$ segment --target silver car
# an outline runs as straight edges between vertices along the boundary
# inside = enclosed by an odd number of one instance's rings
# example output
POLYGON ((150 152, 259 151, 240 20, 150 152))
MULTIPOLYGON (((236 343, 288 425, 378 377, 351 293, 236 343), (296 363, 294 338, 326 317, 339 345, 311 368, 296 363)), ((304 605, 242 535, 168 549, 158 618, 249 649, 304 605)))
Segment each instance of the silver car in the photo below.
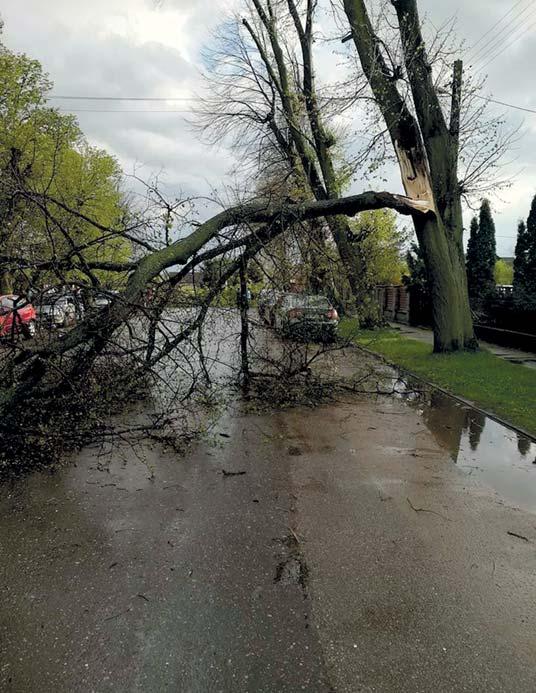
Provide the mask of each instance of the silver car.
POLYGON ((54 302, 46 303, 38 303, 36 306, 37 319, 41 327, 48 328, 57 328, 62 327, 65 323, 65 314, 61 306, 54 302))
POLYGON ((281 296, 274 307, 274 327, 283 334, 293 337, 297 337, 309 340, 315 339, 332 340, 336 338, 339 321, 338 313, 325 296, 287 293, 281 296))
POLYGON ((59 328, 71 326, 76 322, 76 308, 74 303, 68 296, 60 295, 45 295, 41 302, 37 303, 36 308, 36 312, 38 320, 41 326, 45 328, 59 328))

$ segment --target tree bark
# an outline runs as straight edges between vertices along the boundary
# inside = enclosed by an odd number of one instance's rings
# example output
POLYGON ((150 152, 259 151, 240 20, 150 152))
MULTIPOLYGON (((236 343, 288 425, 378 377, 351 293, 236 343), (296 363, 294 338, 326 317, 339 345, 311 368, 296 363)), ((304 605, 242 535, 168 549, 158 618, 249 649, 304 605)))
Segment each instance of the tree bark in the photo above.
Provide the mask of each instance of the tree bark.
POLYGON ((438 217, 432 217, 425 219, 414 219, 416 233, 428 271, 431 295, 434 342, 434 351, 438 353, 456 351, 467 349, 475 349, 477 345, 474 336, 472 320, 467 297, 467 285, 463 252, 452 239, 449 232, 438 217))

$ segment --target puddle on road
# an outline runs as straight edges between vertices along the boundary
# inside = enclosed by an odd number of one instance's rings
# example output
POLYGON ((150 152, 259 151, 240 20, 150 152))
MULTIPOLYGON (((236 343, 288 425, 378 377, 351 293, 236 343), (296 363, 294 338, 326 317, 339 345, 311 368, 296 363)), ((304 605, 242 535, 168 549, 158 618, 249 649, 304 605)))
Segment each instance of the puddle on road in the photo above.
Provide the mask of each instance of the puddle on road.
POLYGON ((532 512, 536 512, 536 444, 529 438, 499 423, 480 412, 438 391, 434 391, 426 395, 425 401, 415 402, 422 414, 423 421, 441 446, 449 451, 452 459, 467 475, 475 476, 478 480, 493 488, 506 502, 532 512))
MULTIPOLYGON (((376 368, 372 370, 368 379, 360 383, 360 387, 371 392, 393 391, 409 406, 419 411, 425 424, 441 447, 449 451, 452 461, 466 474, 492 488, 507 504, 536 513, 536 443, 528 437, 514 431, 471 407, 433 388, 426 388, 424 394, 422 381, 413 379, 382 362, 375 362, 376 368)), ((334 355, 339 373, 348 378, 359 376, 363 358, 362 351, 345 351, 334 355)), ((423 448, 424 455, 430 452, 423 448)))

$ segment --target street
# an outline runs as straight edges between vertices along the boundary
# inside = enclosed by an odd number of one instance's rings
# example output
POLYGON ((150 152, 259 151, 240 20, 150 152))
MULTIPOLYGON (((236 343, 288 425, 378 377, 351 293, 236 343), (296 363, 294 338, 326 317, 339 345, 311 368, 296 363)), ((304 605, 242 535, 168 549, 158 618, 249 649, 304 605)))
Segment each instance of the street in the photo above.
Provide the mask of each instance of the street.
POLYGON ((474 417, 462 408, 436 411, 391 397, 370 397, 274 412, 249 412, 238 402, 218 424, 213 437, 197 444, 183 457, 154 446, 83 449, 73 465, 6 485, 0 490, 2 578, 0 689, 8 691, 263 691, 533 691, 536 686, 536 608, 533 597, 536 580, 536 503, 527 483, 535 471, 536 446, 490 421, 475 419, 484 430, 476 441, 474 417), (504 485, 497 467, 511 465, 517 484, 504 485))

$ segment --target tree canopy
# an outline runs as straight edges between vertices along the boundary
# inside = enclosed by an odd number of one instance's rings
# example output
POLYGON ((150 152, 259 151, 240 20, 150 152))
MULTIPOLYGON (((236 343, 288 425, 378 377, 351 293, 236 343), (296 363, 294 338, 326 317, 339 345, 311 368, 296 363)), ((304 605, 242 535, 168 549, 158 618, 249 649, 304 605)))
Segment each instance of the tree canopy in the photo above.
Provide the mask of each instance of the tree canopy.
POLYGON ((131 253, 130 243, 123 237, 105 238, 94 225, 84 220, 85 215, 105 227, 116 227, 125 212, 121 187, 121 170, 116 160, 106 152, 90 146, 85 139, 75 118, 48 106, 47 99, 52 83, 39 62, 23 54, 15 53, 0 42, 0 240, 2 256, 13 256, 12 267, 4 267, 1 275, 2 291, 24 290, 29 281, 36 281, 39 287, 49 283, 83 280, 94 283, 109 280, 111 276, 101 273, 89 277, 84 269, 60 272, 60 265, 49 262, 50 268, 30 280, 29 270, 50 259, 66 257, 77 258, 80 265, 97 260, 118 262, 128 259, 131 253), (77 211, 79 216, 74 216, 63 207, 77 211))

